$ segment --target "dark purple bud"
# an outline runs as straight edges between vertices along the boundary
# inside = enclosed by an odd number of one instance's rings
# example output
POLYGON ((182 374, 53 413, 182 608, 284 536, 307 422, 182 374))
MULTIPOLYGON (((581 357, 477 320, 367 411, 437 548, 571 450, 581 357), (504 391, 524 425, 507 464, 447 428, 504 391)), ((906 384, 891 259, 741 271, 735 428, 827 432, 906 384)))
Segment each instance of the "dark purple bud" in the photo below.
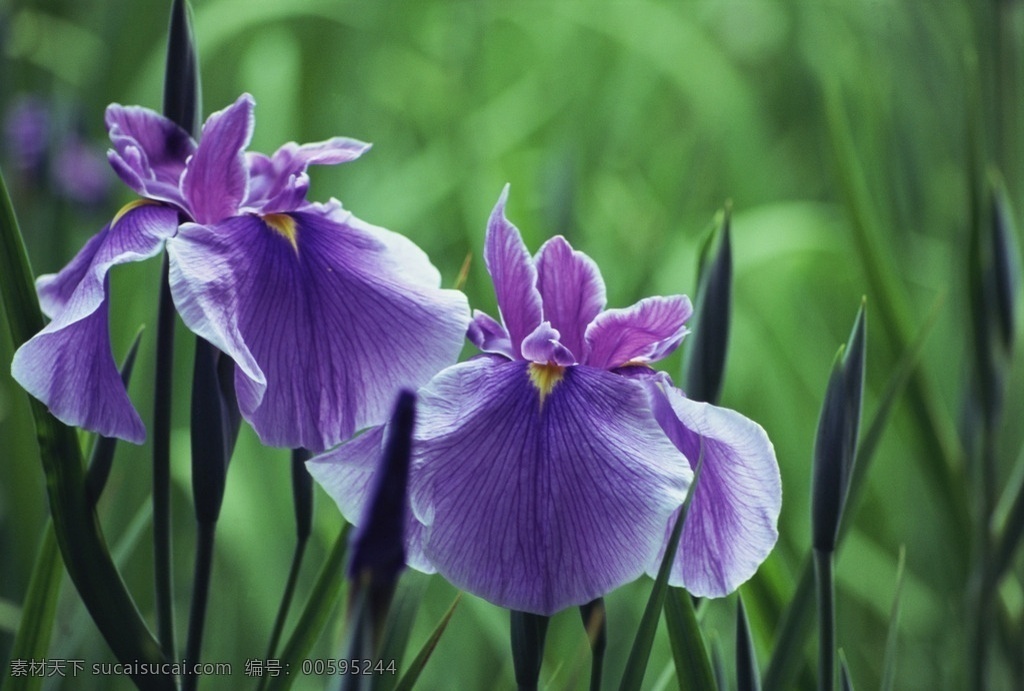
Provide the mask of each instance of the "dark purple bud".
POLYGON ((862 302, 848 343, 840 349, 834 362, 819 420, 814 452, 812 495, 812 528, 814 549, 825 552, 834 551, 856 452, 861 412, 865 364, 866 324, 865 306, 862 302))
POLYGON ((193 377, 191 420, 192 478, 196 516, 199 523, 214 524, 218 519, 225 488, 227 469, 239 431, 241 418, 234 389, 234 363, 214 346, 197 336, 193 377))
POLYGON ((197 53, 187 0, 174 0, 171 11, 166 68, 165 72, 163 114, 194 137, 198 134, 201 108, 201 95, 197 53))
POLYGON ((731 304, 732 266, 730 234, 730 208, 727 204, 721 224, 708 238, 702 249, 698 272, 698 284, 694 317, 691 321, 692 333, 687 344, 685 371, 685 390, 688 397, 694 400, 716 404, 720 398, 729 336, 731 304))

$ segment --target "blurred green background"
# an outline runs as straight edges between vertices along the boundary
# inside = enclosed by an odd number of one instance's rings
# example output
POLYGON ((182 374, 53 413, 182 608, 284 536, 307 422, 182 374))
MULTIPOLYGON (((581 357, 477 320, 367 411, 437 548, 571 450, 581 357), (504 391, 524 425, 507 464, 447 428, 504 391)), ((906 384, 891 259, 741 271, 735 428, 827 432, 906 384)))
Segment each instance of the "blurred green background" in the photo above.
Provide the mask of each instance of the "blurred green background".
MULTIPOLYGON (((907 554, 896 689, 967 688, 966 598, 971 535, 964 518, 971 513, 960 431, 970 419, 971 334, 966 291, 971 126, 979 133, 987 161, 1001 170, 1017 217, 1022 211, 1022 2, 768 1, 470 2, 295 0, 194 0, 206 115, 250 91, 257 101, 255 151, 343 134, 375 143, 358 163, 312 171, 314 200, 335 196, 361 218, 408 235, 426 250, 451 286, 467 253, 474 257, 465 289, 473 306, 497 314, 481 255, 486 217, 506 181, 512 184, 508 213, 534 251, 550 235, 562 233, 601 265, 612 306, 622 307, 646 295, 694 292, 698 248, 717 211, 732 199, 735 276, 733 327, 722 403, 762 423, 775 445, 785 488, 778 546, 744 592, 763 666, 809 545, 810 463, 817 418, 832 359, 847 335, 862 295, 868 296, 869 340, 865 421, 869 421, 907 343, 936 314, 917 379, 898 401, 837 564, 839 638, 858 688, 878 688, 900 546, 907 554)), ((131 195, 104 163, 103 109, 111 101, 160 109, 168 2, 16 2, 0 0, 0 116, 9 116, 33 97, 50 113, 49 140, 40 164, 29 166, 7 138, 0 155, 36 274, 57 271, 131 195), (72 162, 65 155, 74 145, 88 153, 72 162)), ((219 531, 204 658, 234 663, 235 677, 204 680, 205 689, 245 688, 244 660, 262 657, 287 573, 294 537, 287 452, 262 448, 245 428, 230 470, 219 531)), ((3 365, 0 378, 0 652, 6 659, 48 507, 27 401, 3 365)), ((465 596, 422 679, 422 689, 514 689, 505 611, 465 596)), ((102 525, 142 611, 153 622, 148 448, 124 444, 99 508, 102 525)), ((112 337, 119 360, 140 324, 148 325, 130 394, 146 421, 150 420, 158 259, 113 272, 112 337)), ((177 623, 184 638, 193 554, 187 427, 192 338, 179 323, 173 449, 177 623)), ((1024 574, 1020 558, 999 587, 995 679, 1007 683, 1024 662, 1024 574)), ((543 678, 554 689, 586 682, 589 663, 578 615, 568 611, 553 620, 543 678)), ((65 582, 50 657, 100 662, 111 657, 69 584, 65 582)), ((609 596, 609 683, 619 677, 651 581, 645 578, 609 596)), ((1024 372, 1013 369, 997 450, 999 487, 1004 485, 1024 443, 1024 372)), ((298 588, 301 603, 342 521, 332 502, 318 490, 314 541, 298 588)), ((706 606, 704 627, 732 660, 735 596, 706 606)), ((455 594, 434 577, 410 642, 417 649, 455 594)), ((646 688, 674 688, 670 654, 662 635, 647 672, 646 688)), ((340 610, 316 650, 316 657, 336 656, 343 620, 340 610)), ((121 689, 108 678, 80 678, 43 687, 121 689)), ((0 362, 11 362, 11 342, 3 329, 0 362)), ((306 676, 296 688, 322 688, 326 679, 306 676)), ((663 364, 681 381, 679 354, 663 364)))

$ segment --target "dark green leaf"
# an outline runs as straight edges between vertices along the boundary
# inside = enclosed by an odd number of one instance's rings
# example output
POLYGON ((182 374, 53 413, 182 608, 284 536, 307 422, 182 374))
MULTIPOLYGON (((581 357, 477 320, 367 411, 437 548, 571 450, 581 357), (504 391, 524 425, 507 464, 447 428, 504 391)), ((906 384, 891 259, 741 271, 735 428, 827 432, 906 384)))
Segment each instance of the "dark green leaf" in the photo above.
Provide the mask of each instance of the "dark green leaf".
POLYGON ((906 557, 905 548, 901 546, 897 570, 897 583, 891 611, 886 643, 882 677, 879 691, 891 691, 895 688, 896 662, 896 656, 898 643, 901 608, 901 600, 905 574, 906 557))
POLYGON ((547 630, 550 617, 514 610, 510 610, 511 645, 514 671, 517 685, 521 690, 537 689, 543 658, 547 630))
POLYGON ((694 400, 717 404, 721 392, 729 335, 731 308, 732 262, 730 235, 730 206, 726 205, 721 224, 709 238, 701 254, 694 317, 691 321, 692 333, 688 339, 685 354, 685 388, 688 397, 694 400))
MULTIPOLYGON (((282 668, 300 669, 302 660, 307 658, 314 644, 321 634, 336 607, 344 582, 342 566, 348 546, 350 525, 345 524, 320 572, 298 622, 280 657, 282 668)), ((288 689, 297 677, 293 675, 282 675, 276 676, 264 676, 259 687, 273 690, 288 689)))
POLYGON ((737 691, 760 691, 761 687, 760 672, 758 667, 755 647, 742 597, 737 598, 736 641, 736 657, 737 691))
POLYGON ((664 607, 666 625, 668 632, 680 691, 713 691, 718 688, 703 636, 697 620, 693 599, 683 588, 670 587, 667 592, 664 607))
POLYGON ((698 486, 704 459, 704 442, 702 436, 699 456, 692 483, 674 526, 651 593, 646 606, 624 670, 620 686, 620 691, 638 691, 641 687, 654 641, 660 616, 663 609, 668 587, 668 580, 672 564, 675 558, 687 513, 698 486))
MULTIPOLYGON (((82 455, 75 432, 55 419, 42 403, 30 397, 30 406, 35 422, 42 463, 45 472, 55 535, 68 572, 98 628, 120 661, 158 664, 164 660, 162 651, 145 624, 112 561, 92 506, 87 500, 82 455)), ((31 269, 4 180, 0 173, 0 287, 14 346, 19 347, 43 327, 42 315, 36 298, 31 269)), ((174 689, 174 681, 170 675, 149 675, 140 679, 153 689, 174 689)))

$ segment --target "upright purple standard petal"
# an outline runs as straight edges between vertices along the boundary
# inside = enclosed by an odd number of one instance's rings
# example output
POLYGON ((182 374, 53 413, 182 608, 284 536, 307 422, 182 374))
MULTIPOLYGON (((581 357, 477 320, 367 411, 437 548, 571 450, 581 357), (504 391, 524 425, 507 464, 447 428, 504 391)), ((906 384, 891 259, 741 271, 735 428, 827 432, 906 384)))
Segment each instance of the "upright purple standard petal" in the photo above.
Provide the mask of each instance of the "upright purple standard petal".
POLYGON ((243 94, 230 106, 211 115, 203 126, 200 142, 180 183, 193 217, 197 222, 206 224, 215 223, 236 214, 247 194, 248 186, 248 174, 244 152, 251 138, 254 122, 254 102, 250 94, 243 94))
POLYGON ((619 367, 629 362, 653 362, 664 358, 678 346, 687 332, 684 324, 693 312, 689 298, 680 295, 676 296, 646 298, 628 308, 607 310, 598 315, 586 330, 586 339, 589 352, 584 362, 594 367, 609 369, 619 367))
POLYGON ((43 402, 58 419, 68 424, 136 443, 144 442, 145 428, 127 395, 111 351, 108 325, 107 274, 113 265, 142 260, 158 253, 164 241, 177 227, 177 211, 170 207, 154 204, 143 204, 133 208, 94 237, 61 273, 41 277, 37 283, 44 309, 54 318, 42 331, 19 348, 12 363, 12 375, 28 392, 43 402))
POLYGON ((637 577, 657 554, 670 513, 681 504, 693 473, 654 420, 643 385, 612 373, 579 366, 566 368, 543 400, 528 371, 536 364, 482 357, 446 369, 420 392, 420 423, 415 440, 416 458, 410 490, 413 512, 426 527, 424 553, 444 576, 455 585, 506 608, 547 615, 572 605, 584 604, 637 577))
POLYGON ((584 336, 587 327, 604 308, 606 303, 606 293, 604 283, 596 263, 582 252, 575 251, 562 236, 554 236, 543 245, 537 255, 538 289, 542 297, 544 318, 560 333, 560 343, 572 352, 577 362, 583 362, 586 354, 584 336))
MULTIPOLYGON (((671 385, 650 382, 649 386, 655 416, 668 436, 695 468, 703 439, 703 465, 696 493, 687 515, 678 553, 670 577, 670 584, 685 586, 692 594, 703 597, 720 597, 732 592, 752 576, 774 546, 778 536, 776 526, 781 506, 781 482, 774 449, 763 429, 754 422, 731 410, 689 400, 671 385)), ((660 559, 650 564, 649 573, 656 573, 660 559)))
POLYGON ((166 201, 183 207, 184 203, 179 187, 180 178, 185 168, 186 159, 195 152, 195 143, 187 132, 170 120, 149 109, 136 106, 126 107, 113 103, 107 108, 105 117, 107 130, 114 148, 108 152, 108 160, 121 179, 139 195, 147 198, 166 201))
POLYGON ((291 142, 279 148, 271 157, 255 153, 249 153, 250 186, 248 196, 244 205, 264 213, 295 210, 303 203, 309 186, 309 180, 305 170, 311 165, 334 165, 355 160, 370 148, 370 144, 344 137, 336 137, 325 141, 301 145, 291 142))
POLYGON ((267 445, 324 450, 348 438, 358 429, 385 421, 396 390, 419 387, 438 371, 456 360, 470 319, 465 297, 457 291, 439 289, 440 277, 417 247, 403 237, 336 211, 326 214, 311 208, 300 213, 234 217, 215 226, 185 225, 168 244, 171 260, 170 281, 175 302, 186 325, 238 362, 236 388, 242 413, 267 445))
POLYGON ((517 228, 507 220, 504 213, 509 188, 506 186, 491 214, 485 241, 485 261, 493 282, 502 319, 510 337, 513 352, 517 357, 520 353, 522 341, 543 322, 541 296, 537 289, 537 271, 517 228))

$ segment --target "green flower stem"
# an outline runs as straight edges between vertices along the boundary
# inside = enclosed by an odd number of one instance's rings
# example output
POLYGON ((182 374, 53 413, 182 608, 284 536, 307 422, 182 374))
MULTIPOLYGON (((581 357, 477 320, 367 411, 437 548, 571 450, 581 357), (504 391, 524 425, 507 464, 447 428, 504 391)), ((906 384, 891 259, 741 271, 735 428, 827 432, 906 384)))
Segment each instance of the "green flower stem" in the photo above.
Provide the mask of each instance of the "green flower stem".
POLYGON ((296 517, 297 541, 284 593, 275 621, 266 657, 268 659, 273 659, 285 625, 311 531, 313 493, 312 478, 306 470, 304 464, 310 457, 310 453, 304 449, 293 449, 292 454, 292 480, 294 505, 296 517))
MULTIPOLYGON (((198 522, 197 529, 196 559, 194 568, 193 591, 185 655, 185 659, 190 663, 196 663, 200 660, 202 641, 212 570, 216 522, 198 522)), ((198 682, 198 675, 187 674, 183 678, 182 691, 194 691, 198 682)))
POLYGON ((814 549, 814 560, 817 600, 818 604, 819 638, 818 687, 819 691, 832 691, 835 687, 835 659, 836 655, 835 642, 834 597, 834 552, 814 549))
MULTIPOLYGON (((161 649, 149 631, 112 560, 92 505, 87 499, 82 455, 75 432, 52 417, 41 402, 30 397, 30 406, 35 422, 55 535, 68 573, 92 618, 119 661, 158 665, 166 660, 161 649)), ((34 288, 32 273, 5 182, 0 173, 0 286, 14 346, 18 347, 43 328, 43 320, 34 288)), ((148 675, 134 678, 150 689, 175 689, 172 675, 148 675)))
POLYGON ((156 363, 154 389, 152 480, 154 565, 154 579, 158 636, 165 654, 169 659, 176 659, 172 589, 173 581, 170 490, 171 485, 170 464, 170 448, 175 312, 168 281, 168 258, 165 252, 163 259, 157 322, 156 363))

